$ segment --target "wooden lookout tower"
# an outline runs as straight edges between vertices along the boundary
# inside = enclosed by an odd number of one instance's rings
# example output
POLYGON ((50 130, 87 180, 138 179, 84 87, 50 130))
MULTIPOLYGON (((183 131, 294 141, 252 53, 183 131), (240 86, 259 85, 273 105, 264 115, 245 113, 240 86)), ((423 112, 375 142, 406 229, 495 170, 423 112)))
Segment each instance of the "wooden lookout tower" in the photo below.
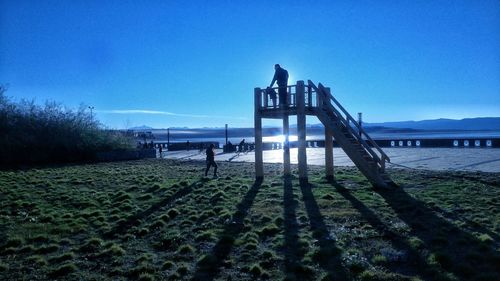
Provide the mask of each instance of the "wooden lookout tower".
POLYGON ((326 178, 330 180, 334 180, 333 151, 333 138, 350 158, 361 172, 370 182, 374 187, 386 187, 395 185, 385 171, 385 162, 391 162, 389 158, 377 144, 370 137, 359 124, 331 94, 329 88, 324 87, 320 82, 317 86, 309 79, 307 85, 302 81, 297 81, 296 85, 289 85, 287 91, 287 105, 274 105, 270 100, 269 93, 266 89, 254 88, 255 100, 255 111, 254 115, 255 129, 255 158, 256 180, 262 180, 264 176, 263 163, 262 134, 262 118, 283 119, 283 133, 285 140, 283 148, 284 170, 284 176, 291 176, 289 136, 289 116, 297 115, 298 155, 299 178, 301 182, 308 182, 306 146, 306 115, 316 116, 323 124, 325 128, 325 156, 326 178))

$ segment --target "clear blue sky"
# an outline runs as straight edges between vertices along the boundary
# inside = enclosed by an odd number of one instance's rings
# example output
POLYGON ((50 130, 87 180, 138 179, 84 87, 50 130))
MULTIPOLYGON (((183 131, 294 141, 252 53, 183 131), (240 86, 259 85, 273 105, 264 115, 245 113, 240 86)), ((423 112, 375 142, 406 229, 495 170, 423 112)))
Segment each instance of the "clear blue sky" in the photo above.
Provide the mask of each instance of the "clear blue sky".
POLYGON ((331 87, 334 95, 352 113, 363 112, 365 121, 371 122, 500 116, 500 1, 473 0, 425 1, 229 1, 116 1, 96 0, 52 1, 0 0, 0 83, 10 85, 7 95, 15 99, 36 99, 40 104, 49 99, 76 109, 81 103, 93 106, 97 117, 106 126, 113 128, 147 125, 157 128, 176 127, 212 127, 216 126, 253 127, 253 88, 268 85, 274 72, 273 65, 279 63, 288 70, 293 81, 311 79, 331 87))

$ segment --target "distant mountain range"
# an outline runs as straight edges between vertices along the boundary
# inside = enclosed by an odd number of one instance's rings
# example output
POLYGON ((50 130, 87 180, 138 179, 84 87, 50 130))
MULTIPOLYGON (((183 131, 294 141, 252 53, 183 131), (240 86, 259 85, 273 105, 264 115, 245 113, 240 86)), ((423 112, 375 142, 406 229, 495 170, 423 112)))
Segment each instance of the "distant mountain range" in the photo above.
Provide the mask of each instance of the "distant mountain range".
MULTIPOLYGON (((381 123, 363 123, 363 126, 368 133, 374 132, 379 133, 417 132, 436 131, 500 131, 500 117, 487 117, 485 118, 469 118, 460 120, 446 119, 427 120, 417 121, 385 122, 381 123)), ((196 137, 219 136, 224 135, 224 128, 195 128, 191 129, 183 127, 184 128, 171 128, 170 133, 178 136, 191 137, 198 136, 196 137)), ((233 137, 238 137, 253 136, 254 128, 230 128, 230 135, 233 137)), ((166 129, 155 129, 151 127, 143 125, 144 126, 135 127, 128 129, 139 132, 151 131, 155 134, 166 134, 166 129)), ((322 134, 323 128, 323 124, 310 124, 307 129, 307 134, 322 134)), ((264 135, 276 135, 281 133, 281 128, 265 127, 263 130, 264 135)), ((296 131, 296 125, 291 125, 290 132, 293 135, 296 131)))
POLYGON ((129 128, 128 130, 137 131, 147 131, 154 130, 154 128, 144 125, 140 126, 138 126, 129 128))
POLYGON ((404 129, 429 130, 500 130, 500 117, 487 117, 483 118, 468 118, 459 120, 449 119, 439 119, 431 120, 413 121, 391 122, 375 123, 365 123, 365 126, 374 127, 378 126, 382 127, 404 129))

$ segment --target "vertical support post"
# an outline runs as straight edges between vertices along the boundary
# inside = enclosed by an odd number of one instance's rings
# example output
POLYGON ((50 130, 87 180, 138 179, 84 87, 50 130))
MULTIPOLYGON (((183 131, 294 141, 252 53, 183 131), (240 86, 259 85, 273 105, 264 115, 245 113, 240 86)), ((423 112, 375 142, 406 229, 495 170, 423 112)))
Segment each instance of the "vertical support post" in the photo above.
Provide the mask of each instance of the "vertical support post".
POLYGON ((298 155, 299 177, 299 181, 302 183, 307 183, 308 181, 307 165, 306 142, 306 126, 305 103, 305 88, 304 81, 297 81, 296 88, 296 94, 297 116, 297 122, 298 144, 298 155))
POLYGON ((290 150, 289 137, 289 123, 288 108, 284 108, 283 123, 283 134, 285 138, 284 143, 283 151, 284 169, 284 175, 286 176, 290 176, 291 174, 290 150))
POLYGON ((333 135, 331 129, 325 127, 325 158, 326 178, 329 182, 334 180, 334 168, 333 147, 333 135))
MULTIPOLYGON (((333 133, 330 128, 326 127, 325 128, 325 167, 326 178, 329 182, 334 180, 334 167, 333 146, 333 133)), ((326 88, 327 93, 330 94, 330 88, 326 88)), ((327 100, 324 101, 325 103, 330 102, 328 96, 327 100)))
POLYGON ((327 91, 327 96, 325 100, 322 102, 329 104, 327 103, 331 103, 331 99, 330 101, 331 95, 331 91, 330 87, 325 87, 326 93, 327 91))
POLYGON ((308 103, 308 107, 312 107, 313 106, 312 101, 312 87, 310 86, 308 86, 307 97, 308 103))
POLYGON ((228 124, 225 124, 225 144, 227 147, 228 141, 228 124))
POLYGON ((169 150, 170 144, 170 130, 171 129, 167 128, 167 150, 169 150))
POLYGON ((255 171, 256 181, 262 181, 264 176, 263 165, 263 161, 262 138, 262 120, 260 112, 261 106, 261 92, 262 92, 260 88, 254 88, 254 126, 255 130, 254 134, 255 138, 255 171))
POLYGON ((317 91, 316 93, 316 107, 322 108, 323 106, 323 102, 321 98, 319 93, 317 91))

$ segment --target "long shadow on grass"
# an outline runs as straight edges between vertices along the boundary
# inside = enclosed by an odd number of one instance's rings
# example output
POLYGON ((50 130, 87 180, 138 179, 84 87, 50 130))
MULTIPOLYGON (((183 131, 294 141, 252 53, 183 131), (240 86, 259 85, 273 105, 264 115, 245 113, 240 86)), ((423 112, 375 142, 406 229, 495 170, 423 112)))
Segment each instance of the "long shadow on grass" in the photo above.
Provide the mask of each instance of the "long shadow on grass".
MULTIPOLYGON (((482 226, 475 222, 468 219, 459 212, 449 211, 436 206, 429 207, 434 211, 437 212, 448 219, 448 220, 463 221, 471 231, 475 231, 487 234, 491 236, 494 240, 499 241, 500 237, 497 232, 492 231, 482 226)), ((450 179, 457 180, 465 180, 472 181, 474 185, 479 184, 483 184, 489 186, 486 188, 493 190, 500 188, 500 184, 498 184, 498 180, 494 179, 484 179, 480 177, 485 175, 475 176, 471 176, 466 173, 468 172, 458 173, 451 176, 447 176, 435 175, 431 177, 441 180, 449 181, 450 179)))
POLYGON ((139 212, 129 217, 123 222, 116 225, 113 229, 103 235, 107 238, 114 238, 121 234, 126 233, 128 229, 133 226, 138 224, 139 220, 145 218, 171 203, 176 200, 189 194, 198 183, 203 182, 202 180, 192 183, 192 184, 181 189, 172 195, 154 204, 146 210, 139 212))
POLYGON ((433 270, 422 271, 422 269, 427 268, 427 264, 421 255, 406 242, 404 237, 388 228, 386 224, 384 224, 374 212, 354 196, 343 186, 336 182, 332 183, 340 195, 350 202, 352 206, 358 210, 363 217, 384 239, 388 239, 395 248, 407 254, 407 259, 404 264, 410 264, 411 266, 407 268, 398 263, 394 265, 393 269, 399 272, 405 273, 409 273, 413 275, 424 275, 421 277, 425 277, 425 280, 432 280, 437 277, 437 273, 431 271, 433 270))
POLYGON ((482 242, 472 235, 444 219, 439 217, 421 201, 416 199, 404 191, 403 187, 392 190, 379 190, 377 191, 386 201, 397 214, 399 218, 411 227, 414 235, 420 238, 425 244, 427 249, 434 254, 434 259, 445 271, 453 273, 461 279, 466 280, 478 279, 487 280, 494 280, 499 276, 500 272, 500 259, 497 254, 493 252, 494 245, 487 242, 482 242))
POLYGON ((301 183, 300 185, 307 214, 309 218, 311 229, 314 238, 318 241, 320 249, 319 252, 314 255, 314 259, 324 270, 328 272, 328 276, 327 280, 350 280, 348 271, 342 266, 341 257, 342 250, 336 246, 334 241, 330 236, 322 215, 318 205, 311 190, 315 186, 309 183, 301 183))
POLYGON ((294 198, 293 187, 291 177, 284 177, 284 228, 285 248, 284 246, 285 265, 284 272, 290 280, 309 280, 314 276, 303 270, 300 264, 304 254, 304 252, 300 247, 298 241, 298 225, 296 216, 297 202, 294 198))
POLYGON ((244 219, 250 209, 261 186, 262 181, 256 181, 252 186, 238 205, 230 223, 226 225, 217 243, 212 249, 211 253, 205 256, 197 262, 197 267, 192 280, 213 280, 219 272, 223 262, 228 256, 234 244, 235 239, 242 231, 244 227, 244 219))
POLYGON ((487 234, 497 241, 500 241, 500 237, 499 237, 498 233, 497 233, 486 228, 473 221, 470 220, 462 216, 453 212, 450 212, 443 209, 437 207, 433 207, 432 209, 437 212, 441 214, 444 217, 449 220, 463 221, 467 226, 467 227, 473 231, 477 231, 478 232, 487 234))

